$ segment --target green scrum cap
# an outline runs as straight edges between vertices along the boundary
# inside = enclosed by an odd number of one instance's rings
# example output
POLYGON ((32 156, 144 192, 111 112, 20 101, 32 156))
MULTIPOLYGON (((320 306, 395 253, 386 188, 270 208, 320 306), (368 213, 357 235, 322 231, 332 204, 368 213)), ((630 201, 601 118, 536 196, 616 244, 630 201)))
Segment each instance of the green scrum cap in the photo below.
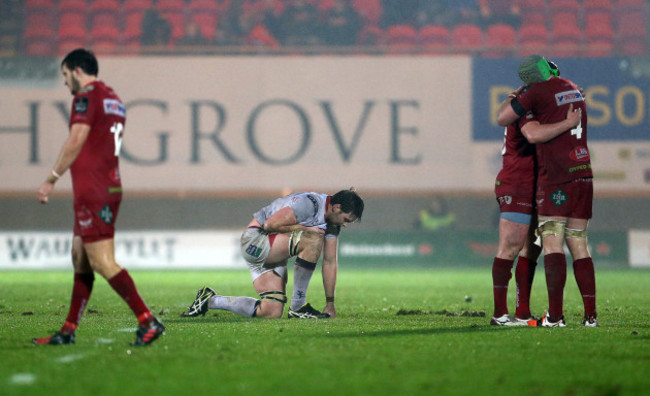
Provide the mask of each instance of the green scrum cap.
POLYGON ((552 74, 551 67, 545 58, 539 55, 533 54, 525 57, 522 61, 519 67, 518 72, 520 78, 526 85, 546 81, 552 74))

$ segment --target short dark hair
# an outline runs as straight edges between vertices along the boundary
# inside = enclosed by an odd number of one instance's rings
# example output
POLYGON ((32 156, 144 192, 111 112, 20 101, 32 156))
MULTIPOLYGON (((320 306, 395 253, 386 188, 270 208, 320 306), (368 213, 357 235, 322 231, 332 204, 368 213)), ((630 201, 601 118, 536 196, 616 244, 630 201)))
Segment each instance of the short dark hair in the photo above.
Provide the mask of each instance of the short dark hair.
POLYGON ((364 202, 360 196, 356 192, 353 188, 348 190, 344 190, 340 191, 331 197, 330 202, 331 205, 337 204, 341 204, 341 210, 345 213, 350 213, 356 216, 360 220, 362 216, 364 209, 364 202))
POLYGON ((86 74, 93 76, 97 76, 99 71, 97 59, 92 51, 80 48, 74 50, 67 54, 61 63, 61 66, 65 65, 68 69, 72 70, 79 66, 86 74))

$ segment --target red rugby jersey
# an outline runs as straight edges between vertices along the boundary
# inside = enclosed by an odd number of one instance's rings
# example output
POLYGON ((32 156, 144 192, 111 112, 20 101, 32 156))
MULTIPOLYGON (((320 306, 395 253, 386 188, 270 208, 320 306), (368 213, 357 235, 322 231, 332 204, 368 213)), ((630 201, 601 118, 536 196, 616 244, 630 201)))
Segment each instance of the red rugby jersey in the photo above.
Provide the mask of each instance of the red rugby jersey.
POLYGON ((554 77, 544 82, 533 84, 518 96, 517 100, 525 110, 533 112, 541 124, 547 124, 559 122, 565 119, 569 105, 573 104, 574 109, 580 108, 582 112, 581 124, 570 130, 543 144, 536 144, 538 167, 538 184, 543 185, 564 183, 580 178, 593 176, 591 167, 589 150, 587 144, 587 113, 584 98, 576 85, 568 79, 554 77))
POLYGON ((101 81, 95 81, 82 88, 75 96, 73 100, 69 126, 78 123, 85 124, 91 127, 88 137, 80 153, 70 168, 73 186, 75 201, 84 202, 111 202, 121 200, 122 190, 119 169, 119 156, 126 117, 125 107, 115 92, 101 81))
POLYGON ((526 196, 531 198, 532 202, 536 174, 535 145, 530 144, 526 139, 521 132, 521 127, 530 121, 536 119, 531 113, 527 113, 518 120, 506 127, 504 144, 502 150, 502 168, 497 176, 495 184, 495 192, 497 196, 508 195, 522 197, 526 196))

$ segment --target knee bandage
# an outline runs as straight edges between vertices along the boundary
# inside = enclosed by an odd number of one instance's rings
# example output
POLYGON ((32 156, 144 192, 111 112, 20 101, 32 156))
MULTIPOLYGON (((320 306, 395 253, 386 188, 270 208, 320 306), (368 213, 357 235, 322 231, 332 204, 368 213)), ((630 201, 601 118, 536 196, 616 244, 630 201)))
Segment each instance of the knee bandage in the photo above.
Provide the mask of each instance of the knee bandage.
POLYGON ((585 239, 587 238, 587 231, 588 230, 584 229, 583 230, 579 229, 566 228, 565 231, 565 236, 566 238, 585 239))
POLYGON ((272 302, 278 302, 282 304, 284 304, 287 302, 287 298, 285 292, 281 291, 269 291, 265 292, 259 293, 261 300, 269 300, 272 302))
POLYGON ((296 256, 298 253, 298 245, 302 236, 303 232, 303 230, 294 230, 291 234, 289 242, 289 252, 291 257, 296 256))
POLYGON ((540 223, 538 227, 535 231, 535 235, 543 238, 547 236, 565 236, 565 229, 566 221, 551 220, 547 220, 540 223))

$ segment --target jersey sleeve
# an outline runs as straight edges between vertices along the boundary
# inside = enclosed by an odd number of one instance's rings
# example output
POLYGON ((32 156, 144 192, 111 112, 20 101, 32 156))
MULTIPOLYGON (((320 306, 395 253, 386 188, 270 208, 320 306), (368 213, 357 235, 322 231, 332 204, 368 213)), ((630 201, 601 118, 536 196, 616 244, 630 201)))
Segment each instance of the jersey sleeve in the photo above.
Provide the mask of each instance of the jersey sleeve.
POLYGON ((74 97, 73 101, 70 118, 70 126, 76 123, 79 123, 88 125, 92 125, 92 121, 96 112, 96 104, 86 95, 80 95, 74 97))

